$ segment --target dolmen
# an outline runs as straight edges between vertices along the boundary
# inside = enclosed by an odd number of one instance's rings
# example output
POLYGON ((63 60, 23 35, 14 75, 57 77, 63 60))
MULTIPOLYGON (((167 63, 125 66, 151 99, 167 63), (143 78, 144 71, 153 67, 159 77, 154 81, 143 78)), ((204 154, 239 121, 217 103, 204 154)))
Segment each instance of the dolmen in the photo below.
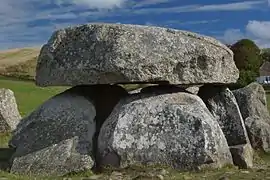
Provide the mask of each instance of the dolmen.
POLYGON ((91 23, 57 30, 42 48, 39 54, 36 71, 36 85, 41 87, 56 86, 69 86, 67 90, 49 99, 27 116, 22 119, 15 130, 9 144, 15 151, 11 159, 11 172, 22 174, 62 175, 107 167, 124 168, 135 166, 166 166, 179 170, 199 170, 203 168, 219 168, 230 165, 235 165, 241 168, 251 168, 253 164, 253 153, 254 149, 269 151, 270 137, 269 128, 270 124, 264 91, 260 84, 254 83, 241 89, 231 90, 227 87, 231 84, 236 83, 239 77, 239 72, 233 60, 233 52, 223 44, 213 38, 187 31, 150 26, 123 24, 91 23), (130 92, 130 87, 135 84, 141 84, 143 88, 130 92))

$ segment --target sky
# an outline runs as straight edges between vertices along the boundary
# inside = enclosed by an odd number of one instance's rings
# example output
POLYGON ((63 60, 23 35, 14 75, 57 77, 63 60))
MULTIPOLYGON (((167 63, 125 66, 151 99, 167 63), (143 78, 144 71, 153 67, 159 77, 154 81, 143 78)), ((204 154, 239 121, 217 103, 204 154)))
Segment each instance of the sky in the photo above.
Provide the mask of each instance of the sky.
POLYGON ((0 50, 25 47, 39 47, 46 43, 54 31, 65 27, 89 23, 96 23, 101 22, 110 23, 133 24, 156 26, 190 31, 213 37, 227 44, 232 44, 241 39, 246 38, 252 39, 260 48, 270 48, 270 0, 198 0, 41 0, 0 0, 0 50))

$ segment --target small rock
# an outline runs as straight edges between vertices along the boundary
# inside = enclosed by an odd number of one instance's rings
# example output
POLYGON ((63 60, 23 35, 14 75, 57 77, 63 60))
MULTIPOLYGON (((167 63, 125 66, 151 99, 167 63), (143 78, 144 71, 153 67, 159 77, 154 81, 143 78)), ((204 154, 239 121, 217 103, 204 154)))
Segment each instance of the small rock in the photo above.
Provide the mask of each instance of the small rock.
POLYGON ((201 86, 203 85, 199 86, 192 86, 185 89, 187 91, 193 94, 198 94, 199 91, 201 86))
POLYGON ((140 93, 140 92, 142 88, 140 88, 127 92, 130 94, 135 94, 140 93))
POLYGON ((168 175, 169 173, 167 170, 163 169, 160 171, 161 176, 162 175, 168 175))
POLYGON ((230 151, 232 155, 234 164, 235 165, 242 169, 252 168, 253 166, 253 155, 254 153, 252 148, 250 144, 248 142, 248 144, 232 146, 230 146, 230 151))
POLYGON ((161 175, 157 175, 157 176, 159 179, 160 180, 164 180, 164 177, 161 175))
POLYGON ((251 173, 248 171, 239 171, 242 173, 247 174, 251 173))
POLYGON ((122 179, 123 175, 121 172, 113 171, 110 176, 110 180, 117 180, 122 179))
POLYGON ((0 88, 0 133, 10 132, 11 131, 15 130, 21 118, 21 116, 19 112, 14 94, 10 89, 6 89, 0 88))

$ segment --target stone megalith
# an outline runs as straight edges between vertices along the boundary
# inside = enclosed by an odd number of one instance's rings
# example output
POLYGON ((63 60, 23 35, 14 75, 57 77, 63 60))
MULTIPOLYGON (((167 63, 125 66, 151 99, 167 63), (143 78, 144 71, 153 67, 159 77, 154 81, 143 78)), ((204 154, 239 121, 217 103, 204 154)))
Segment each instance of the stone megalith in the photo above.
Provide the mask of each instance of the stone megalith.
POLYGON ((221 167, 227 164, 232 164, 232 158, 224 135, 220 127, 203 102, 198 96, 183 92, 173 93, 167 93, 159 91, 158 93, 153 92, 137 94, 133 94, 126 98, 121 100, 116 106, 101 128, 98 140, 98 154, 101 166, 108 165, 121 168, 134 165, 164 165, 183 170, 192 169, 197 169, 201 167, 221 167))
POLYGON ((241 168, 251 168, 253 165, 253 150, 250 144, 246 128, 238 105, 236 99, 231 91, 226 87, 220 86, 206 85, 201 87, 198 94, 203 100, 211 113, 218 122, 221 128, 224 133, 232 154, 233 160, 235 165, 241 168))
POLYGON ((41 86, 66 85, 73 86, 84 84, 103 84, 149 82, 168 82, 172 84, 200 84, 209 83, 224 84, 236 82, 239 76, 239 72, 233 60, 233 54, 231 50, 223 44, 213 38, 186 31, 149 26, 121 24, 91 23, 62 29, 54 32, 48 42, 43 46, 39 55, 36 71, 36 85, 41 86))
POLYGON ((96 111, 92 102, 82 95, 70 92, 68 90, 51 98, 35 110, 28 116, 22 119, 16 130, 14 131, 13 136, 9 143, 9 146, 15 148, 16 150, 12 158, 12 162, 11 173, 43 175, 63 175, 72 172, 76 172, 91 169, 94 164, 92 156, 92 139, 95 132, 95 124, 94 119, 96 115, 96 111))
POLYGON ((111 112, 120 99, 128 94, 124 88, 116 85, 79 85, 71 88, 49 99, 34 111, 27 117, 22 120, 13 133, 13 136, 8 145, 16 149, 15 153, 12 158, 12 163, 11 172, 23 174, 62 175, 69 173, 87 170, 91 169, 95 166, 97 141, 96 140, 103 122, 111 112))
POLYGON ((229 146, 231 146, 249 143, 249 141, 247 133, 243 119, 239 108, 236 100, 233 94, 228 88, 220 86, 216 86, 208 85, 209 86, 204 86, 200 88, 200 90, 198 94, 203 100, 211 113, 218 122, 224 133, 227 140, 229 146))
POLYGON ((13 91, 12 91, 9 89, 0 88, 0 133, 10 132, 11 131, 15 129, 21 118, 21 116, 18 110, 18 109, 15 97, 13 91))
POLYGON ((233 91, 235 97, 239 105, 240 110, 243 118, 245 122, 245 124, 251 144, 254 149, 263 150, 270 153, 270 118, 267 106, 266 95, 263 86, 258 83, 254 82, 247 86, 233 91))

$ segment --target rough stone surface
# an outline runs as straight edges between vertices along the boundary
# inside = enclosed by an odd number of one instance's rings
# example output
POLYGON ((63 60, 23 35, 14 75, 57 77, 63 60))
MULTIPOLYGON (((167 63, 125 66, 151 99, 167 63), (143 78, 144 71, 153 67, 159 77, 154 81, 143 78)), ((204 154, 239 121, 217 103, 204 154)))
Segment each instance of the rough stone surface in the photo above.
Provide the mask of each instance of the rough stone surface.
POLYGON ((182 92, 175 93, 165 92, 159 91, 137 94, 131 95, 118 103, 111 114, 102 126, 98 140, 98 148, 102 166, 109 165, 117 167, 125 167, 135 165, 167 165, 179 169, 196 169, 202 167, 220 167, 226 164, 232 164, 232 158, 224 135, 221 129, 203 102, 198 96, 182 92))
POLYGON ((92 168, 94 163, 92 159, 92 139, 95 132, 95 124, 94 119, 96 115, 96 111, 92 102, 82 95, 83 90, 79 88, 80 92, 79 91, 68 90, 51 98, 22 120, 15 131, 12 138, 9 143, 11 147, 16 148, 16 151, 12 158, 13 162, 11 172, 16 172, 24 174, 38 174, 63 175, 67 173, 80 171, 92 168))
POLYGON ((252 148, 250 144, 251 143, 247 143, 247 144, 232 146, 230 146, 230 150, 233 158, 234 165, 238 166, 238 167, 243 169, 252 168, 253 166, 253 157, 254 153, 252 148))
POLYGON ((21 156, 16 157, 13 162, 11 169, 11 173, 27 174, 46 175, 56 175, 60 176, 72 172, 87 170, 91 169, 93 165, 93 161, 89 154, 89 148, 87 144, 83 145, 81 138, 77 136, 69 139, 66 139, 55 144, 50 145, 37 151, 21 156))
POLYGON ((263 150, 266 152, 270 152, 270 127, 269 123, 266 122, 261 120, 261 118, 257 116, 252 116, 254 117, 249 117, 245 119, 245 123, 249 137, 251 143, 253 148, 256 149, 263 150))
POLYGON ((239 72, 233 60, 233 54, 231 50, 223 44, 212 38, 194 33, 185 31, 156 27, 136 25, 112 24, 93 23, 77 26, 67 28, 56 31, 42 48, 38 60, 36 72, 36 84, 40 86, 62 85, 98 84, 136 82, 147 82, 168 81, 173 84, 193 84, 216 83, 232 83, 236 82, 239 76, 239 72))
POLYGON ((218 122, 224 133, 227 140, 229 146, 231 146, 249 143, 249 141, 247 133, 243 119, 239 108, 236 99, 233 94, 228 88, 220 86, 207 85, 200 88, 198 95, 202 98, 208 108, 214 117, 218 122))
POLYGON ((199 86, 192 86, 185 89, 187 91, 193 94, 198 94, 199 91, 201 86, 203 85, 199 86))
POLYGON ((243 118, 245 122, 246 127, 251 144, 254 149, 258 149, 270 152, 270 118, 267 106, 266 95, 263 87, 259 83, 254 82, 243 88, 239 89, 233 91, 234 95, 236 98, 243 118))
POLYGON ((260 117, 263 121, 270 122, 270 118, 267 106, 266 95, 263 86, 258 83, 254 82, 243 88, 239 89, 233 91, 233 93, 236 98, 240 108, 243 118, 245 119, 249 117, 256 116, 260 117))
POLYGON ((19 113, 15 97, 13 91, 9 90, 11 89, 6 89, 0 88, 0 133, 8 132, 14 130, 19 122, 19 121, 21 118, 20 113, 19 113))
POLYGON ((140 92, 142 88, 139 88, 131 91, 129 91, 129 94, 135 94, 140 93, 140 92))

